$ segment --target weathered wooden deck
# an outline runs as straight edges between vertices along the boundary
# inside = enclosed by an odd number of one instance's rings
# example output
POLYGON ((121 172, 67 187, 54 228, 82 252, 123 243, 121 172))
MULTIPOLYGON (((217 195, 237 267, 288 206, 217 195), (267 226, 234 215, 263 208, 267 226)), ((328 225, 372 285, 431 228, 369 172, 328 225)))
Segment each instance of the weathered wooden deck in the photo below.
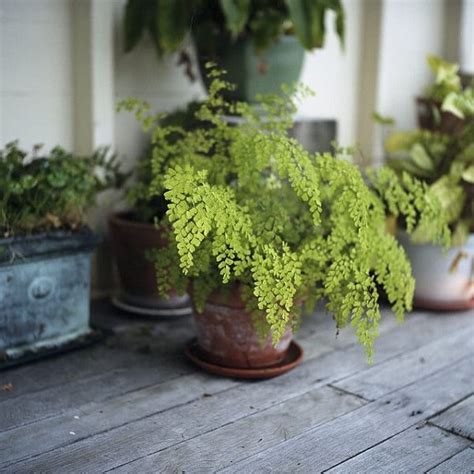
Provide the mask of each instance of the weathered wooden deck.
POLYGON ((305 362, 292 372, 277 378, 263 381, 239 381, 208 375, 190 365, 182 354, 183 345, 193 334, 191 321, 187 319, 154 322, 115 316, 105 303, 95 304, 94 317, 103 325, 115 328, 115 334, 95 346, 20 367, 0 372, 0 472, 25 472, 92 473, 113 470, 138 473, 151 472, 292 472, 471 472, 474 468, 474 316, 473 311, 453 314, 413 313, 402 327, 387 313, 381 328, 374 364, 369 366, 349 330, 343 331, 336 340, 331 318, 321 312, 306 320, 299 339, 305 350, 305 362))

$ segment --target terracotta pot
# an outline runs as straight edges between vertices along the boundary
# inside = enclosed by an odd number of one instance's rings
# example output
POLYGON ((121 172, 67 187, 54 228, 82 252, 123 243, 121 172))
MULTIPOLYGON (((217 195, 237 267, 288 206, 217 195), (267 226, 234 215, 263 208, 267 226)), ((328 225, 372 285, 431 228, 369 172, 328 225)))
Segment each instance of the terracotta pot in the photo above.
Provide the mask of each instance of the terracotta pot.
POLYGON ((194 312, 194 316, 199 347, 203 354, 210 362, 227 367, 246 368, 258 368, 274 366, 284 359, 292 339, 292 333, 289 328, 275 348, 269 335, 263 346, 253 327, 251 316, 246 310, 240 294, 240 287, 235 287, 227 298, 215 291, 209 298, 202 313, 194 312))
POLYGON ((111 216, 109 223, 113 252, 117 268, 120 288, 120 298, 123 302, 136 306, 146 308, 157 308, 170 309, 189 305, 189 296, 173 294, 169 299, 164 299, 158 295, 154 264, 147 259, 147 251, 162 247, 167 244, 166 233, 158 229, 152 224, 141 222, 133 219, 131 213, 123 212, 111 216))
POLYGON ((467 242, 461 247, 454 247, 444 252, 441 247, 428 244, 413 244, 407 234, 401 232, 398 237, 411 262, 413 274, 416 282, 415 291, 415 305, 421 308, 439 310, 460 310, 474 308, 474 283, 472 274, 474 262, 474 234, 471 234, 467 242))
POLYGON ((449 112, 441 111, 441 103, 422 97, 418 97, 416 100, 417 108, 418 126, 423 129, 449 134, 459 134, 465 128, 465 120, 461 119, 449 112), (433 110, 435 109, 439 112, 440 122, 436 124, 436 118, 433 110))

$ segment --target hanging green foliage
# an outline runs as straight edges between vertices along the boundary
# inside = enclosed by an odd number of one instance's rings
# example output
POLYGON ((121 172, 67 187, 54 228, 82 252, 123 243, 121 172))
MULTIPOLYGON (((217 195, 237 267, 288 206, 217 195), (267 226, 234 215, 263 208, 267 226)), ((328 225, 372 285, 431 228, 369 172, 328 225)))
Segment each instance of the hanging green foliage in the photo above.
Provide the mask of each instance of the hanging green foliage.
POLYGON ((145 33, 149 34, 159 55, 176 51, 180 48, 187 34, 199 31, 199 37, 211 41, 217 36, 227 36, 234 39, 247 36, 251 37, 255 48, 259 52, 264 51, 283 34, 295 34, 304 48, 308 50, 323 47, 326 33, 325 21, 328 11, 335 13, 335 31, 343 45, 345 34, 345 18, 341 0, 128 0, 125 9, 124 25, 125 39, 125 51, 129 52, 136 46, 145 33))
POLYGON ((414 284, 409 263, 395 239, 386 233, 384 207, 373 191, 367 187, 357 167, 332 154, 312 155, 287 134, 297 101, 307 93, 304 89, 288 90, 282 95, 263 98, 258 109, 243 103, 227 103, 221 93, 231 87, 216 70, 210 70, 213 80, 208 99, 199 107, 195 117, 205 126, 190 131, 174 126, 153 125, 154 116, 141 113, 143 103, 133 100, 125 101, 121 106, 135 112, 145 128, 151 129, 154 142, 151 195, 166 195, 168 207, 165 220, 172 229, 173 239, 169 246, 155 253, 159 289, 163 294, 175 287, 183 288, 190 279, 197 311, 202 310, 207 296, 215 289, 224 289, 236 284, 243 286, 249 308, 253 308, 255 324, 260 333, 271 331, 275 343, 288 327, 298 324, 298 302, 305 301, 310 307, 323 298, 334 317, 338 328, 351 324, 368 355, 372 356, 380 315, 378 290, 383 287, 399 319, 411 306, 414 284), (162 174, 164 162, 168 163, 167 172, 162 174), (174 271, 174 266, 180 267, 181 272, 174 271), (179 140, 169 140, 177 135, 179 140))

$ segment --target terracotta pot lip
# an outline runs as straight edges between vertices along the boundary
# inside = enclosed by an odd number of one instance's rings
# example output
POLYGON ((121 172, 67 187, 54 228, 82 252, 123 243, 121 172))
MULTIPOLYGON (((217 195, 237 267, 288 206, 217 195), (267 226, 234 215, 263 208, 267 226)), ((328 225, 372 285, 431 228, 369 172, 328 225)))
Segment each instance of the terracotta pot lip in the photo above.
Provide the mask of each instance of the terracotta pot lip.
POLYGON ((134 211, 130 209, 131 210, 120 211, 113 213, 109 218, 109 223, 126 227, 131 227, 142 230, 146 230, 148 231, 153 230, 157 232, 162 232, 162 230, 157 228, 154 224, 133 219, 129 217, 134 211))

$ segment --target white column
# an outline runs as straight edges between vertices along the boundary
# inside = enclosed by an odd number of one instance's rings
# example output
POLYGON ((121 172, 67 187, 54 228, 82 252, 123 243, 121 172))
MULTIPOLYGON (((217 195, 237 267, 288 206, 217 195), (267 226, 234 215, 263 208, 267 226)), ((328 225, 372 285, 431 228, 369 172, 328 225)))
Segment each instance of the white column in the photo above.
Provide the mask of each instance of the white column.
POLYGON ((474 0, 462 0, 461 17, 460 42, 459 46, 460 56, 460 68, 463 73, 474 74, 474 0))

